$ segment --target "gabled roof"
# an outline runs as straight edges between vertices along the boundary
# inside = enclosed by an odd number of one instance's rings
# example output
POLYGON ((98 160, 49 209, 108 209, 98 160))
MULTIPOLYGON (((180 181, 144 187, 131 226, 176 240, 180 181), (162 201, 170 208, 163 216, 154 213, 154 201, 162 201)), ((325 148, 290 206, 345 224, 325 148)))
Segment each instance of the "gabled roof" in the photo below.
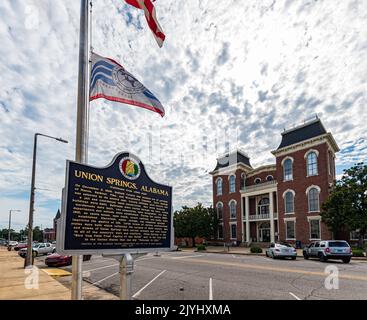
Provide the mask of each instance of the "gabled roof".
POLYGON ((327 133, 320 119, 318 118, 314 120, 306 123, 302 125, 286 131, 282 132, 282 140, 280 144, 277 149, 278 150, 291 145, 319 136, 323 135, 327 133))
POLYGON ((252 167, 250 163, 250 160, 248 156, 243 152, 239 150, 235 150, 237 151, 227 153, 223 155, 217 159, 217 164, 214 170, 215 171, 219 169, 227 167, 231 165, 241 163, 249 167, 252 167))

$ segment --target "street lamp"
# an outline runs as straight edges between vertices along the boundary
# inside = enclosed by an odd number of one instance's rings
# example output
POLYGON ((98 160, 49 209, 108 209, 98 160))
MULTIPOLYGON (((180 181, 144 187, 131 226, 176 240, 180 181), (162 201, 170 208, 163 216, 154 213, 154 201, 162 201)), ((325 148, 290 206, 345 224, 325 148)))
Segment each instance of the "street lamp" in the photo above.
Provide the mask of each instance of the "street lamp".
POLYGON ((27 252, 27 254, 25 260, 25 267, 32 265, 32 252, 33 230, 33 219, 34 207, 35 185, 36 162, 37 142, 37 138, 38 136, 42 136, 48 138, 64 143, 68 143, 69 142, 61 138, 51 137, 53 136, 45 135, 40 133, 36 133, 34 136, 33 160, 32 169, 31 187, 30 198, 29 218, 28 227, 27 252))
POLYGON ((9 221, 8 236, 8 247, 10 247, 11 235, 11 216, 12 212, 19 212, 22 210, 16 210, 13 209, 9 210, 9 221))

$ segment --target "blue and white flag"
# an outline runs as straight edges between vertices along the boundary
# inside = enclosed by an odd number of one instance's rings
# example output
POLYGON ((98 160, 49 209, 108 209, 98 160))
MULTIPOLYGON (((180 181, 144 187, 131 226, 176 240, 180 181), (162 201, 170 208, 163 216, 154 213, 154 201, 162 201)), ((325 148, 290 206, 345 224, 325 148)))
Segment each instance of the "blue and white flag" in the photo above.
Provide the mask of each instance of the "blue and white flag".
POLYGON ((118 63, 112 59, 103 57, 93 53, 91 56, 92 66, 90 88, 90 101, 100 98, 103 98, 108 100, 132 105, 144 108, 159 113, 163 118, 165 111, 159 100, 141 83, 131 74, 127 71, 118 63))

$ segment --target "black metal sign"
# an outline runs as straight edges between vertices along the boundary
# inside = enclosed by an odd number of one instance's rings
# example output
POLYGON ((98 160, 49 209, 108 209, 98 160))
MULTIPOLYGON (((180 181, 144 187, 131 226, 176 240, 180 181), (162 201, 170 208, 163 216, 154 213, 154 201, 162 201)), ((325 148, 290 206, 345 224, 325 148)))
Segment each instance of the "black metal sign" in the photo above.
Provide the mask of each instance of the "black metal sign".
POLYGON ((67 161, 66 184, 63 201, 63 209, 60 226, 61 231, 57 230, 57 251, 66 254, 87 254, 141 252, 156 251, 160 249, 170 249, 172 244, 172 187, 156 183, 149 178, 141 161, 131 153, 124 152, 115 156, 111 164, 103 168, 92 167, 71 161, 67 161))

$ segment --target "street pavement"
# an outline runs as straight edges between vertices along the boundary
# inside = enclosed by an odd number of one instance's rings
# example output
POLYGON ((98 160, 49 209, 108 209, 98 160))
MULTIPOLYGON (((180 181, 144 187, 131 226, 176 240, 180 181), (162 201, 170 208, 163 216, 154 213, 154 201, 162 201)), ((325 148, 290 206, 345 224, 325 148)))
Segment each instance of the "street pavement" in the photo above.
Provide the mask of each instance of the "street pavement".
MULTIPOLYGON (((298 257, 296 261, 288 260, 273 260, 264 256, 190 252, 170 252, 157 255, 149 254, 136 259, 132 283, 132 290, 133 298, 137 300, 190 300, 194 299, 213 300, 221 299, 228 300, 266 299, 277 300, 322 300, 337 299, 358 300, 367 298, 367 261, 353 260, 348 265, 338 261, 329 261, 323 264, 317 260, 306 260, 298 257), (325 280, 329 274, 325 274, 325 267, 337 268, 339 278, 338 283, 332 283, 340 288, 329 290, 325 287, 325 280)), ((84 280, 117 296, 119 292, 119 264, 115 259, 98 256, 93 256, 91 260, 83 263, 83 272, 84 280)), ((72 267, 63 267, 70 272, 72 267)))

